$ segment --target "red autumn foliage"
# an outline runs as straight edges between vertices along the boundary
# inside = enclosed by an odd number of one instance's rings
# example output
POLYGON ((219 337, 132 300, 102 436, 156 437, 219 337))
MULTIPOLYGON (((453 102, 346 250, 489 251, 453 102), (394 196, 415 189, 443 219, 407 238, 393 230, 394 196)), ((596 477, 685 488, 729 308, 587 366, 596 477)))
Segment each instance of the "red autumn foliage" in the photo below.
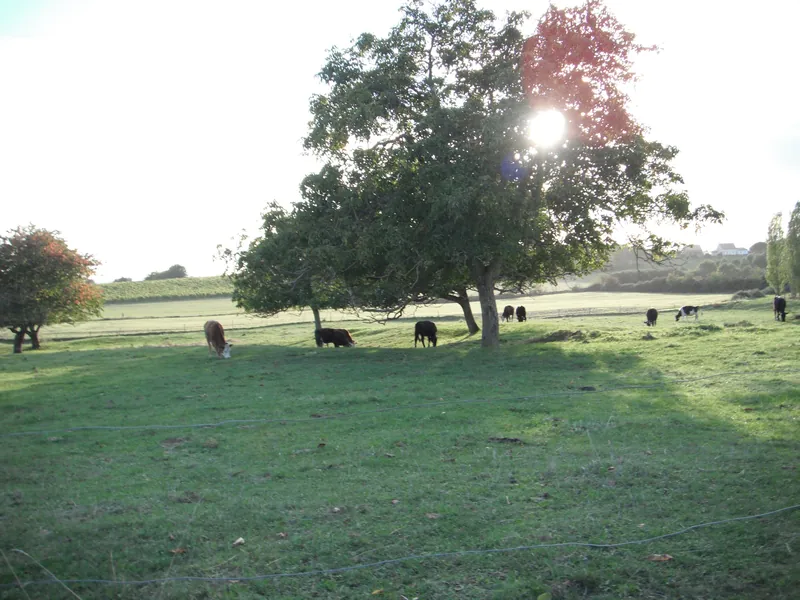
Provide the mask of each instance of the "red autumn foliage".
POLYGON ((603 146, 616 141, 626 141, 642 132, 642 127, 629 113, 627 107, 629 99, 623 88, 637 78, 631 70, 633 57, 638 53, 655 50, 654 46, 647 47, 636 43, 634 34, 626 30, 599 0, 589 0, 580 7, 561 9, 551 6, 539 22, 536 33, 524 42, 521 68, 523 88, 534 110, 556 109, 563 113, 568 123, 568 137, 588 146, 603 146))
POLYGON ((38 348, 38 330, 43 325, 61 323, 72 323, 100 313, 102 304, 101 291, 89 280, 99 262, 89 255, 81 254, 70 248, 58 233, 36 228, 31 226, 10 231, 7 236, 0 236, 0 326, 8 328, 16 334, 14 352, 21 352, 22 342, 26 334, 31 337, 34 349, 38 348))

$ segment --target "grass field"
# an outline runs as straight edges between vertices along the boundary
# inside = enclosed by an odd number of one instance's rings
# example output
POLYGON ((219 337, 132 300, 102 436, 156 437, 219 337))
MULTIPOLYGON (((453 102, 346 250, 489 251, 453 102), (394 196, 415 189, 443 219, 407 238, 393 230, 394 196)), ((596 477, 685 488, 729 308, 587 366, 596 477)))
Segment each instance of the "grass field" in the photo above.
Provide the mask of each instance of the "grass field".
POLYGON ((227 313, 225 305, 157 306, 158 314, 125 311, 125 322, 148 321, 151 335, 113 336, 113 327, 59 342, 50 334, 42 351, 11 355, 9 344, 0 345, 0 423, 3 494, 0 504, 0 584, 53 579, 154 580, 185 576, 220 578, 218 582, 177 580, 126 585, 73 582, 0 588, 0 598, 413 598, 526 599, 548 594, 553 598, 796 598, 800 584, 800 510, 708 527, 644 544, 605 549, 571 546, 443 556, 431 554, 575 542, 613 543, 640 540, 677 531, 696 524, 761 513, 800 504, 800 320, 775 323, 767 299, 714 306, 718 299, 576 294, 533 299, 523 304, 538 318, 501 325, 501 347, 483 350, 452 312, 439 314, 440 340, 438 348, 411 348, 414 317, 384 325, 342 320, 360 344, 355 348, 314 348, 307 324, 290 315, 233 329, 233 359, 210 358, 199 330, 151 334, 195 310, 199 320, 227 313), (664 308, 698 301, 708 306, 698 321, 678 322, 663 313, 656 328, 645 328, 641 314, 616 314, 652 305, 664 308), (363 569, 293 576, 305 572, 351 567, 411 556, 418 557, 363 569), (242 578, 278 574, 283 576, 254 582, 242 578), (87 426, 132 428, 64 431, 87 426))
POLYGON ((151 300, 184 299, 229 296, 233 293, 233 286, 230 281, 221 277, 189 277, 176 279, 129 282, 119 282, 100 284, 105 303, 128 302, 138 302, 151 300))

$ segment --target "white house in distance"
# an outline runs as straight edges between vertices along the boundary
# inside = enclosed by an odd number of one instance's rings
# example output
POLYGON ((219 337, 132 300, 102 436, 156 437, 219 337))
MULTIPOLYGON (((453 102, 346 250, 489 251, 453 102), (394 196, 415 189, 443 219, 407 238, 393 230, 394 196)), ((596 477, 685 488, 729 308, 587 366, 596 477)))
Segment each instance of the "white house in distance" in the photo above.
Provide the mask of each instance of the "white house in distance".
POLYGON ((723 256, 743 256, 748 255, 749 251, 745 248, 739 248, 734 245, 736 244, 728 243, 719 244, 715 250, 711 252, 712 255, 723 256))

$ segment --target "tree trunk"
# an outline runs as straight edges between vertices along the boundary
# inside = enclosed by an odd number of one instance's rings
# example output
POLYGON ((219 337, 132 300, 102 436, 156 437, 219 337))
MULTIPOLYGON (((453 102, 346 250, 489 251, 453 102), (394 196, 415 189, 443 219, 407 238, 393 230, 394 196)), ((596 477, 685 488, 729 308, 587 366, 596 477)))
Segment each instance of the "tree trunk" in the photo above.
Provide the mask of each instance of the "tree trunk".
POLYGON ((311 307, 314 318, 315 328, 316 329, 321 329, 321 321, 319 308, 313 306, 311 307))
POLYGON ((40 349, 40 343, 38 337, 38 332, 41 326, 28 326, 27 331, 32 343, 32 349, 36 350, 40 349))
POLYGON ((481 265, 476 268, 476 272, 477 288, 481 307, 482 319, 482 340, 481 345, 484 347, 495 347, 499 346, 499 320, 496 302, 494 294, 494 284, 496 275, 497 267, 494 262, 488 266, 481 265))
POLYGON ((13 349, 13 353, 22 353, 22 348, 23 342, 25 335, 25 328, 18 330, 12 329, 11 331, 15 333, 14 344, 13 349))
POLYGON ((462 309, 468 329, 470 335, 473 335, 480 331, 480 329, 475 320, 471 307, 466 288, 457 289, 457 296, 448 296, 447 299, 456 302, 462 309))

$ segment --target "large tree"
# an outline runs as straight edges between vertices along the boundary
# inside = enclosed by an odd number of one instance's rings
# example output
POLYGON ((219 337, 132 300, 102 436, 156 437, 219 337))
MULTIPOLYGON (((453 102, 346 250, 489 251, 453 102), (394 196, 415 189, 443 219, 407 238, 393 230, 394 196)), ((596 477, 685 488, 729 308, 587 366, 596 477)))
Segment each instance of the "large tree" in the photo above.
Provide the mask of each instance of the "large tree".
POLYGON ((792 295, 795 297, 800 295, 800 202, 797 202, 791 214, 788 226, 787 236, 785 241, 786 247, 787 271, 788 279, 791 286, 792 295))
POLYGON ((0 236, 0 326, 8 328, 15 334, 14 353, 22 353, 22 344, 26 334, 30 336, 34 350, 40 347, 38 332, 43 325, 62 323, 73 323, 100 314, 102 307, 101 291, 88 280, 99 263, 92 257, 69 248, 58 232, 40 229, 32 226, 11 230, 6 236, 0 236))
POLYGON ((512 12, 499 22, 491 11, 480 10, 473 0, 444 0, 432 6, 420 0, 408 0, 400 21, 385 38, 363 33, 350 48, 332 50, 320 75, 329 90, 311 99, 312 121, 305 145, 342 172, 356 202, 369 201, 359 222, 359 239, 370 238, 369 231, 381 232, 382 254, 393 259, 387 271, 408 271, 409 262, 446 275, 437 281, 477 289, 481 305, 483 345, 492 347, 500 341, 495 291, 500 281, 521 287, 571 273, 581 274, 602 265, 615 246, 614 234, 620 223, 640 231, 628 243, 657 257, 675 247, 647 229, 650 222, 669 221, 683 227, 708 220, 719 221, 723 215, 704 205, 693 210, 670 163, 678 151, 645 138, 643 129, 629 113, 623 88, 632 80, 631 62, 634 55, 644 50, 599 2, 591 0, 579 8, 561 10, 551 6, 539 22, 534 36, 526 41, 521 30, 528 15, 512 12), (533 147, 527 132, 530 118, 547 109, 558 109, 566 120, 566 141, 553 148, 533 147))

